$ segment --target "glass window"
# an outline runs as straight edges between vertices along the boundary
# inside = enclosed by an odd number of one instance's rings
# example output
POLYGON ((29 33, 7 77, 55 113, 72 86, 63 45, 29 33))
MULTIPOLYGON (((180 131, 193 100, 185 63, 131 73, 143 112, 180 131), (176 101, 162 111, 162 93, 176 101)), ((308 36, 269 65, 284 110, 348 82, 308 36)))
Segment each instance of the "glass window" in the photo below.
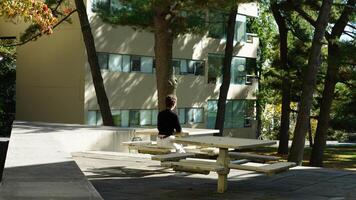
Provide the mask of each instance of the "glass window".
POLYGON ((187 108, 186 111, 186 118, 188 123, 199 123, 203 122, 203 109, 201 108, 187 108))
POLYGON ((123 62, 122 67, 122 71, 125 72, 130 72, 130 56, 128 55, 122 55, 123 62))
POLYGON ((209 34, 208 36, 213 38, 222 39, 226 37, 226 29, 225 24, 227 20, 227 16, 220 12, 209 11, 209 31, 208 29, 209 34))
POLYGON ((204 61, 196 61, 195 64, 195 75, 203 75, 204 77, 204 70, 205 66, 204 65, 204 61))
POLYGON ((98 59, 98 61, 100 69, 108 69, 108 54, 106 53, 97 53, 98 59))
POLYGON ((224 56, 223 55, 213 54, 209 54, 208 57, 208 83, 216 83, 218 78, 222 76, 222 72, 223 60, 224 56))
POLYGON ((137 110, 130 110, 129 115, 129 120, 130 124, 128 125, 131 127, 135 127, 140 125, 140 112, 137 110))
POLYGON ((240 42, 245 42, 246 40, 246 16, 242 15, 238 15, 236 16, 235 33, 235 38, 234 36, 235 41, 240 42))
POLYGON ((191 60, 189 60, 188 63, 188 69, 187 73, 192 74, 196 73, 195 72, 195 61, 191 60))
POLYGON ((120 111, 121 113, 121 127, 129 127, 129 110, 122 110, 120 111))
POLYGON ((97 115, 96 117, 97 111, 88 111, 87 116, 87 120, 86 124, 89 125, 96 125, 97 119, 97 115))
POLYGON ((112 115, 115 127, 116 126, 121 126, 121 112, 118 110, 114 110, 110 113, 112 113, 112 115))
POLYGON ((141 57, 141 72, 148 73, 152 73, 153 71, 153 58, 151 57, 141 57))
POLYGON ((97 113, 96 116, 97 116, 96 120, 97 118, 96 125, 99 126, 103 125, 103 122, 102 117, 100 111, 95 112, 97 113))
POLYGON ((143 126, 151 125, 152 124, 151 121, 152 113, 151 115, 151 110, 140 110, 140 125, 143 126))
POLYGON ((181 61, 180 59, 180 73, 183 74, 187 74, 188 73, 188 69, 187 60, 182 59, 181 61))
MULTIPOLYGON (((228 100, 226 104, 225 111, 225 113, 224 128, 239 128, 248 127, 251 125, 250 122, 251 119, 254 119, 255 113, 255 101, 253 100, 228 100)), ((207 121, 207 128, 213 128, 215 127, 215 123, 217 112, 217 100, 208 100, 207 107, 208 111, 207 116, 208 116, 207 121)))
POLYGON ((256 69, 257 67, 256 58, 246 58, 246 73, 250 75, 256 75, 256 69))
POLYGON ((234 84, 245 84, 246 72, 246 58, 237 57, 233 57, 232 59, 231 70, 231 83, 234 84))
POLYGON ((194 123, 194 110, 192 109, 187 109, 186 115, 187 123, 194 123))
POLYGON ((180 73, 180 68, 181 64, 180 60, 176 59, 175 59, 173 60, 172 61, 172 65, 174 70, 174 74, 179 75, 180 73))
POLYGON ((151 116, 152 120, 152 125, 157 125, 158 110, 152 110, 152 118, 151 116))
POLYGON ((217 113, 217 101, 209 100, 207 103, 207 128, 213 129, 214 128, 215 128, 216 117, 217 113))
POLYGON ((203 121, 203 109, 201 108, 197 109, 194 109, 194 122, 198 123, 202 123, 203 121))
POLYGON ((114 54, 110 54, 109 57, 109 70, 112 71, 122 71, 122 55, 114 54))
POLYGON ((233 102, 231 101, 227 101, 226 104, 225 108, 225 112, 224 127, 227 128, 233 128, 233 102))
POLYGON ((186 122, 185 116, 186 116, 185 112, 185 108, 180 108, 176 109, 178 110, 178 115, 180 124, 185 124, 186 122))
MULTIPOLYGON (((246 58, 240 57, 233 57, 231 63, 231 77, 230 84, 245 84, 247 71, 246 73, 246 58)), ((209 54, 208 57, 209 70, 208 73, 208 83, 216 83, 219 77, 222 77, 222 69, 224 56, 223 55, 219 55, 209 54)))
POLYGON ((253 100, 247 100, 245 103, 245 108, 244 113, 245 111, 244 127, 251 127, 251 121, 254 120, 255 120, 256 116, 256 108, 255 101, 253 100))
POLYGON ((131 56, 131 71, 141 71, 141 57, 139 56, 131 56))
POLYGON ((232 119, 233 117, 232 127, 236 127, 241 128, 239 127, 244 127, 245 113, 245 101, 243 100, 234 100, 236 101, 231 101, 233 102, 233 106, 232 110, 233 114, 232 119))

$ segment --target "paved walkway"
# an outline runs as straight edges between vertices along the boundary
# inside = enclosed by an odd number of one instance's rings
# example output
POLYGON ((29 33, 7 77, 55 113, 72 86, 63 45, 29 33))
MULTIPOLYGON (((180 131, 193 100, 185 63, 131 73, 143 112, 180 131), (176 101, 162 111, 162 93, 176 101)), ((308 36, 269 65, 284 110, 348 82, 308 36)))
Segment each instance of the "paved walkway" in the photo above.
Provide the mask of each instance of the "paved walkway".
POLYGON ((136 155, 121 153, 86 152, 88 153, 77 153, 73 154, 74 158, 84 173, 105 200, 135 199, 155 200, 178 199, 192 199, 197 200, 201 199, 248 200, 356 200, 356 172, 304 167, 297 167, 288 172, 272 176, 267 176, 249 172, 236 170, 231 170, 228 181, 228 191, 223 194, 216 193, 217 174, 211 173, 208 175, 200 175, 185 173, 176 173, 168 169, 161 168, 158 161, 151 161, 149 156, 136 155))
POLYGON ((233 170, 229 175, 229 187, 226 193, 219 195, 216 191, 217 176, 214 172, 209 175, 194 175, 186 173, 177 173, 159 166, 159 162, 150 160, 149 156, 138 154, 133 154, 100 152, 72 153, 85 148, 85 143, 101 140, 98 134, 110 134, 114 130, 106 127, 96 128, 77 125, 55 124, 41 124, 22 122, 15 122, 9 146, 3 180, 0 186, 0 200, 35 199, 109 199, 136 199, 155 200, 178 199, 202 199, 275 200, 356 200, 356 172, 300 167, 294 169, 286 173, 270 177, 245 171, 233 170))
POLYGON ((59 133, 64 134, 70 134, 71 131, 84 129, 85 127, 71 125, 73 126, 55 125, 36 125, 28 123, 15 122, 10 140, 3 178, 0 188, 0 200, 44 199, 42 200, 54 199, 99 200, 103 198, 100 195, 86 178, 72 158, 70 153, 66 149, 56 138, 59 133))

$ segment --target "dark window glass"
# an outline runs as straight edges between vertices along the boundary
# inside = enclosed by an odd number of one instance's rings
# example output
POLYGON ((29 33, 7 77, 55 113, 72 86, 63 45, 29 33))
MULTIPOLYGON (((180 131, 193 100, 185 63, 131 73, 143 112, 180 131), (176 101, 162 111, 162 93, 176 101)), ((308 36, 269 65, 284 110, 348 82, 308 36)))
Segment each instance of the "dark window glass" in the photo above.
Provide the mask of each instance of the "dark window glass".
POLYGON ((129 115, 129 122, 130 127, 136 127, 140 125, 140 112, 137 110, 130 110, 129 115))
POLYGON ((227 16, 226 16, 222 13, 217 12, 209 11, 209 31, 208 29, 209 34, 208 36, 213 38, 222 39, 226 37, 226 32, 225 23, 227 20, 227 16))
POLYGON ((180 60, 172 60, 172 64, 174 71, 175 74, 180 74, 180 68, 181 64, 180 60))
POLYGON ((108 54, 106 53, 97 53, 99 65, 100 69, 108 69, 108 54))
POLYGON ((217 55, 209 54, 208 57, 208 83, 215 83, 217 82, 217 78, 222 76, 223 57, 223 55, 217 55))
POLYGON ((131 71, 141 71, 141 60, 140 56, 131 56, 131 71))
MULTIPOLYGON (((225 116, 224 127, 227 128, 237 128, 250 127, 251 125, 251 120, 255 120, 255 101, 253 100, 228 100, 226 104, 225 111, 225 116)), ((215 127, 215 123, 217 111, 217 101, 215 100, 208 100, 207 111, 207 128, 213 128, 215 127)))
POLYGON ((256 75, 256 71, 257 67, 256 58, 246 58, 246 70, 247 74, 252 75, 256 75))
POLYGON ((204 69, 205 65, 204 67, 204 62, 202 61, 196 61, 195 64, 195 75, 204 75, 204 69))

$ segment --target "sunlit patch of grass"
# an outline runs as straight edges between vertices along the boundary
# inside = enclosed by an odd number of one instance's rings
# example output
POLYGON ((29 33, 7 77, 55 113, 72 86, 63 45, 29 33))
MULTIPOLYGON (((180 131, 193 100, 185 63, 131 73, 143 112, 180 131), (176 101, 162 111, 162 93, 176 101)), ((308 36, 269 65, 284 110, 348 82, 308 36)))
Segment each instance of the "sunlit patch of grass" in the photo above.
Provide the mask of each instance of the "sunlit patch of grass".
MULTIPOLYGON (((324 167, 327 168, 331 168, 347 170, 356 170, 356 146, 334 146, 332 147, 327 147, 324 152, 324 167)), ((287 160, 288 156, 289 155, 281 155, 277 154, 277 147, 262 147, 264 148, 260 148, 251 150, 246 150, 246 152, 275 156, 280 156, 283 160, 287 160)), ((311 148, 306 147, 304 151, 303 164, 303 166, 309 166, 309 160, 311 152, 311 148)))

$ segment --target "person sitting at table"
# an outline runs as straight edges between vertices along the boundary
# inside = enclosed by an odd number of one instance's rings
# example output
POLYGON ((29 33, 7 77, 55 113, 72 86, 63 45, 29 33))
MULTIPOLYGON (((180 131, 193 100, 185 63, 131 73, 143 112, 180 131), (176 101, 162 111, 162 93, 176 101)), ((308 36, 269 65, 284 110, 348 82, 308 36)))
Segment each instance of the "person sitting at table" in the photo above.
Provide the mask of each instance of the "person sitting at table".
POLYGON ((166 147, 170 148, 174 147, 178 153, 185 153, 185 151, 182 145, 175 143, 171 142, 175 137, 174 135, 180 134, 182 130, 181 125, 180 127, 179 119, 177 115, 173 110, 176 106, 176 98, 172 96, 167 96, 165 100, 166 105, 166 109, 158 113, 157 123, 157 127, 159 132, 157 140, 157 146, 166 147))

